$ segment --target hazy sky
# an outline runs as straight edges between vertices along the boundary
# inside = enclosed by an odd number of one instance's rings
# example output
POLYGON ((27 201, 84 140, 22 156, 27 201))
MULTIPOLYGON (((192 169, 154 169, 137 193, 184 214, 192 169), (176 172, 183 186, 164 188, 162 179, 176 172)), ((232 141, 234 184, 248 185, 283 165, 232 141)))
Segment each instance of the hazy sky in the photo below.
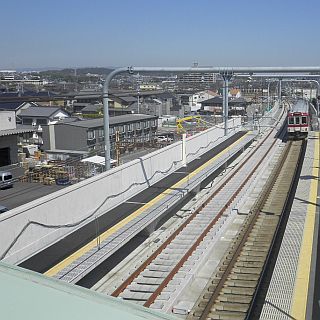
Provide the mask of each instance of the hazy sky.
POLYGON ((319 24, 320 0, 158 0, 7 0, 0 3, 1 31, 0 69, 8 69, 50 67, 117 66, 190 66, 196 61, 202 66, 319 66, 320 58, 319 24))

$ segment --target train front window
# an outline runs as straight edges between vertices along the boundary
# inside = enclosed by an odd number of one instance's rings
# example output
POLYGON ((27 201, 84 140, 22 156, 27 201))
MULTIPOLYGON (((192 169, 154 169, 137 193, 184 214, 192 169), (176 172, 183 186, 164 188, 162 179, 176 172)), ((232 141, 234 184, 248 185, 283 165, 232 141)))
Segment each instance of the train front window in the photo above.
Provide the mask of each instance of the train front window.
POLYGON ((300 117, 295 117, 295 120, 296 124, 300 124, 300 117))
POLYGON ((303 116, 301 120, 302 125, 303 124, 307 124, 307 117, 305 116, 303 116))
POLYGON ((291 125, 295 124, 294 123, 294 118, 293 117, 289 117, 288 119, 288 123, 291 125))

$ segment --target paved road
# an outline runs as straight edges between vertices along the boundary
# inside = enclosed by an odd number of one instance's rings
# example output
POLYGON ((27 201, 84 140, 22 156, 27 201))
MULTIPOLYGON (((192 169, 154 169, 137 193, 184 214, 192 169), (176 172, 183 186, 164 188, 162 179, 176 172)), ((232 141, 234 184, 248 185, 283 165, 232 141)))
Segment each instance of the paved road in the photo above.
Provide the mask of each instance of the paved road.
POLYGON ((50 186, 44 185, 40 183, 16 182, 15 182, 12 188, 0 190, 0 204, 8 208, 8 209, 12 209, 19 206, 54 192, 65 187, 63 186, 54 185, 50 186))
MULTIPOLYGON (((40 183, 15 182, 12 188, 0 190, 0 204, 8 208, 8 209, 12 209, 19 206, 59 190, 65 186, 56 186, 58 185, 47 186, 40 183)), ((10 165, 12 166, 1 167, 1 171, 10 171, 12 174, 14 179, 18 180, 18 178, 24 174, 24 169, 16 165, 10 165)))
MULTIPOLYGON (((0 190, 0 204, 10 209, 14 208, 59 190, 65 186, 50 185, 50 186, 44 185, 40 183, 19 182, 15 182, 13 188, 6 189, 4 190, 0 190)), ((131 153, 127 154, 123 154, 120 159, 121 163, 125 163, 131 161, 135 159, 143 156, 156 150, 155 148, 149 148, 147 149, 141 149, 131 153)), ((24 169, 16 165, 11 165, 9 166, 1 167, 1 171, 9 171, 13 174, 13 178, 18 180, 19 177, 23 175, 24 169)))

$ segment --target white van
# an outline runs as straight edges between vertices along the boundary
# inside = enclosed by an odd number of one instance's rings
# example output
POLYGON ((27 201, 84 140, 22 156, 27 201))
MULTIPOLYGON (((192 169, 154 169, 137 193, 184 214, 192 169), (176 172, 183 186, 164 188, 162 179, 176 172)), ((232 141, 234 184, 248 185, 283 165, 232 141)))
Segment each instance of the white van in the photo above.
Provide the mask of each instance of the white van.
POLYGON ((4 189, 6 188, 13 187, 13 178, 11 172, 7 171, 0 171, 0 189, 4 189))
POLYGON ((6 207, 1 205, 0 205, 0 214, 6 212, 10 210, 6 207))
POLYGON ((157 142, 172 142, 173 140, 173 139, 167 136, 156 136, 156 138, 155 138, 157 142))

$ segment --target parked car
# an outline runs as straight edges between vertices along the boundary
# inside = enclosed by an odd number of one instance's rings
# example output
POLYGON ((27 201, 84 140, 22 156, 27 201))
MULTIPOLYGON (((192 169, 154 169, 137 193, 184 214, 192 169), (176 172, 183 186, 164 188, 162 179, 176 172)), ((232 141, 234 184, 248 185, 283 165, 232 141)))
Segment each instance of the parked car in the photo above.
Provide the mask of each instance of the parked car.
POLYGON ((0 171, 0 189, 4 189, 6 188, 13 187, 13 177, 11 173, 12 172, 6 171, 0 171))
POLYGON ((157 136, 156 139, 157 142, 172 142, 173 140, 172 138, 165 136, 157 136))
POLYGON ((0 206, 0 214, 5 212, 10 210, 6 207, 1 205, 0 206))

